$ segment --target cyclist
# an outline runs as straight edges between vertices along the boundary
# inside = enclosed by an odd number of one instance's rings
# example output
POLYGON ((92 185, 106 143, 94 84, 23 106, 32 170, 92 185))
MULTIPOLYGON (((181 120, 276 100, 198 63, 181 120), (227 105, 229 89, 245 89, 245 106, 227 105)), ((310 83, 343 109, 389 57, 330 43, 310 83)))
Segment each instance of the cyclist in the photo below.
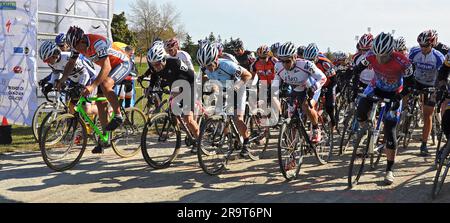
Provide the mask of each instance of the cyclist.
MULTIPOLYGON (((44 41, 39 49, 39 56, 43 62, 47 64, 52 70, 45 93, 47 93, 53 88, 55 80, 60 78, 67 64, 70 59, 71 53, 69 52, 61 52, 60 48, 54 43, 50 41, 44 41)), ((96 77, 96 73, 94 67, 91 66, 87 59, 81 56, 75 61, 75 67, 70 71, 68 76, 69 80, 69 86, 76 83, 85 86, 90 84, 96 77)), ((86 112, 89 114, 96 114, 97 110, 95 106, 90 106, 90 104, 86 104, 86 112)), ((72 98, 72 102, 69 106, 70 113, 74 113, 74 106, 76 103, 76 99, 72 98)), ((95 92, 92 93, 95 95, 95 92)))
POLYGON ((131 106, 131 100, 133 96, 133 92, 134 84, 133 77, 137 77, 137 69, 135 64, 134 55, 134 50, 131 46, 124 43, 118 42, 113 42, 113 47, 119 48, 125 52, 128 56, 129 57, 132 64, 132 70, 130 73, 122 82, 123 87, 122 88, 118 88, 122 90, 118 93, 120 98, 119 103, 122 104, 124 100, 125 102, 125 106, 123 107, 127 108, 131 106))
MULTIPOLYGON (((366 69, 365 69, 360 72, 353 72, 353 81, 352 79, 353 87, 353 100, 356 99, 357 94, 359 93, 359 89, 365 89, 371 82, 374 77, 375 73, 370 64, 366 69)), ((372 47, 373 41, 373 35, 369 33, 370 34, 364 34, 359 40, 357 46, 357 52, 352 58, 352 64, 354 68, 357 65, 364 59, 366 55, 372 47)))
POLYGON ((438 87, 444 91, 447 91, 447 97, 443 104, 442 109, 443 107, 444 113, 443 111, 442 122, 441 127, 444 134, 447 138, 447 144, 449 139, 450 133, 450 74, 449 76, 450 68, 450 53, 446 54, 446 59, 443 66, 441 68, 439 72, 438 81, 438 87))
MULTIPOLYGON (((139 77, 139 79, 150 76, 150 89, 154 88, 157 82, 161 84, 160 88, 170 87, 172 96, 178 95, 180 86, 173 82, 180 80, 183 80, 188 82, 190 86, 190 91, 188 91, 191 101, 190 106, 190 112, 183 114, 183 118, 194 138, 198 138, 199 132, 199 127, 194 118, 193 110, 194 108, 194 70, 190 69, 184 62, 179 59, 169 57, 166 52, 162 44, 154 44, 149 50, 147 54, 147 60, 149 67, 145 74, 139 77)), ((197 148, 195 141, 191 152, 195 152, 197 148)))
MULTIPOLYGON (((123 121, 118 98, 113 89, 114 85, 121 82, 131 72, 132 64, 127 55, 119 49, 112 47, 111 41, 100 35, 94 34, 85 34, 83 30, 76 26, 71 26, 66 34, 66 41, 73 51, 70 59, 65 68, 63 77, 58 82, 57 86, 65 81, 70 70, 72 70, 78 57, 82 54, 87 58, 101 67, 101 69, 95 80, 83 90, 82 95, 90 95, 96 89, 99 87, 98 94, 104 95, 113 108, 114 116, 108 124, 107 117, 108 111, 107 102, 98 102, 97 104, 99 112, 99 119, 105 131, 112 131, 119 127, 123 121)), ((93 153, 102 153, 103 149, 99 144, 93 151, 93 153)))
POLYGON ((269 55, 270 51, 269 47, 266 45, 261 45, 257 50, 257 56, 258 56, 257 60, 253 63, 252 63, 250 67, 250 71, 253 75, 257 75, 258 79, 264 84, 270 86, 272 81, 275 77, 275 73, 274 69, 275 65, 278 61, 276 58, 269 55))
POLYGON ((240 63, 238 64, 247 70, 247 71, 250 70, 250 65, 255 61, 255 57, 253 52, 244 49, 244 47, 243 42, 239 39, 237 39, 234 46, 234 50, 235 56, 237 60, 240 63))
POLYGON ((301 59, 304 59, 304 52, 306 48, 306 46, 299 46, 297 49, 297 57, 301 59))
POLYGON ((400 38, 395 39, 395 45, 394 50, 401 53, 406 56, 408 56, 408 50, 406 46, 406 43, 403 37, 398 37, 400 38))
MULTIPOLYGON (((234 85, 235 89, 240 87, 252 78, 252 76, 250 72, 241 66, 229 60, 218 58, 218 48, 210 44, 204 44, 197 52, 197 60, 202 67, 206 67, 205 72, 209 80, 216 80, 220 82, 222 86, 222 90, 216 85, 213 89, 213 91, 220 91, 218 90, 226 91, 227 81, 237 81, 234 85)), ((241 156, 248 157, 249 152, 249 137, 250 135, 245 124, 244 119, 246 96, 245 90, 243 94, 235 94, 234 106, 236 113, 236 125, 240 135, 244 138, 243 147, 240 153, 241 156)))
MULTIPOLYGON (((396 135, 396 126, 399 120, 401 109, 401 98, 399 95, 403 88, 403 77, 411 74, 411 65, 408 59, 402 54, 398 52, 394 52, 394 39, 391 34, 381 32, 374 40, 372 50, 365 55, 364 59, 359 62, 354 69, 354 73, 358 73, 365 69, 371 64, 375 73, 374 78, 370 84, 364 91, 364 95, 369 96, 376 96, 382 98, 388 98, 396 101, 391 106, 391 111, 396 111, 394 114, 390 112, 386 113, 384 120, 384 134, 386 145, 387 167, 384 181, 388 186, 394 182, 394 177, 392 169, 394 164, 397 146, 396 135)), ((360 127, 358 134, 359 138, 366 134, 368 129, 368 125, 367 121, 369 112, 373 106, 373 102, 367 97, 362 97, 359 102, 357 109, 357 114, 360 127)))
POLYGON ((183 63, 187 65, 189 69, 194 70, 194 68, 191 57, 188 53, 182 50, 180 50, 178 38, 171 38, 164 43, 165 45, 165 49, 169 56, 168 58, 175 58, 179 59, 184 62, 183 63))
POLYGON ((327 89, 325 96, 325 108, 330 117, 331 125, 333 130, 336 126, 335 110, 336 88, 337 83, 336 76, 336 72, 332 63, 329 59, 319 54, 319 49, 315 43, 310 43, 305 49, 303 55, 304 59, 312 62, 326 75, 327 79, 321 89, 327 89))
MULTIPOLYGON (((419 34, 417 40, 420 46, 421 47, 412 47, 409 57, 414 69, 414 88, 418 90, 422 90, 431 87, 435 87, 439 69, 440 69, 444 61, 444 56, 438 51, 432 48, 437 42, 437 33, 433 30, 426 30, 419 34)), ((422 135, 422 143, 420 149, 420 155, 425 156, 429 155, 427 144, 428 138, 431 132, 432 126, 432 116, 436 103, 434 92, 433 95, 429 94, 425 94, 422 102, 423 112, 423 117, 424 125, 422 135)))
POLYGON ((227 59, 232 61, 237 64, 238 64, 238 62, 236 58, 231 54, 224 52, 223 53, 224 48, 223 44, 219 42, 215 42, 214 44, 217 48, 219 53, 219 58, 227 59))
MULTIPOLYGON (((272 83, 272 87, 279 88, 282 81, 283 82, 290 85, 294 88, 292 92, 289 96, 292 99, 297 99, 301 104, 305 112, 308 116, 312 124, 312 133, 311 140, 314 144, 320 142, 321 138, 320 130, 318 126, 318 113, 312 108, 310 108, 306 99, 307 95, 313 99, 309 102, 314 108, 320 96, 321 88, 326 83, 326 76, 315 64, 309 61, 301 59, 297 59, 297 54, 295 45, 291 42, 287 42, 280 46, 278 50, 279 62, 276 63, 275 68, 275 77, 272 83)), ((279 95, 279 89, 275 91, 275 96, 279 95)), ((274 97, 274 101, 279 105, 278 99, 274 97)))
POLYGON ((280 45, 280 44, 281 43, 277 42, 271 45, 270 50, 272 54, 273 57, 278 58, 277 52, 280 45))
POLYGON ((66 42, 65 38, 65 34, 63 33, 58 34, 55 38, 55 42, 58 47, 59 47, 62 52, 68 52, 70 51, 70 47, 66 42))
POLYGON ((350 86, 347 84, 349 84, 352 78, 352 67, 349 62, 347 54, 341 51, 338 51, 334 53, 333 67, 334 65, 336 72, 336 76, 338 84, 337 83, 336 91, 337 93, 342 92, 345 87, 346 86, 350 86))

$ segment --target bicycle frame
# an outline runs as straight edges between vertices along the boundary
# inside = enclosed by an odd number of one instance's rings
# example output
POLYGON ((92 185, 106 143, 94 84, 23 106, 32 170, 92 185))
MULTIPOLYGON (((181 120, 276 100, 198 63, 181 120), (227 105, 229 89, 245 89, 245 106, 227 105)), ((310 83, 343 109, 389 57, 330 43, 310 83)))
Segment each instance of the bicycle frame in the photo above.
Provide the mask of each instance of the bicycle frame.
POLYGON ((102 142, 107 143, 109 139, 110 135, 110 132, 108 131, 104 133, 98 128, 96 124, 92 121, 83 107, 83 104, 87 102, 98 102, 107 101, 107 97, 94 97, 90 98, 80 97, 77 104, 75 108, 75 111, 82 117, 84 121, 90 125, 90 127, 92 127, 94 131, 99 137, 102 142))
MULTIPOLYGON (((386 113, 389 109, 391 104, 391 100, 389 99, 382 99, 374 98, 379 100, 374 100, 372 108, 369 114, 369 118, 371 125, 369 129, 369 134, 371 133, 373 137, 370 138, 369 146, 368 150, 369 154, 373 154, 375 150, 375 145, 378 140, 380 133, 381 124, 386 113), (380 104, 381 104, 381 109, 378 118, 376 120, 375 129, 374 127, 374 123, 377 109, 380 104)), ((385 146, 383 145, 380 146, 376 148, 377 151, 385 146)))

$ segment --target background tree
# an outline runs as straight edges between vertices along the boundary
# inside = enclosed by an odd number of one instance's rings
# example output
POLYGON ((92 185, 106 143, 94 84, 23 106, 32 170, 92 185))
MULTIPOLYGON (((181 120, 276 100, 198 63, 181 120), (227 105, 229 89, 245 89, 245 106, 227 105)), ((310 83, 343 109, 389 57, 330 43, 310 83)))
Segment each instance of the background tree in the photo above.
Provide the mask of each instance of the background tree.
POLYGON ((113 17, 111 25, 111 29, 113 40, 114 41, 122 42, 130 45, 134 47, 136 47, 137 43, 136 37, 134 33, 133 32, 129 30, 126 17, 124 12, 123 12, 119 14, 113 14, 113 17))

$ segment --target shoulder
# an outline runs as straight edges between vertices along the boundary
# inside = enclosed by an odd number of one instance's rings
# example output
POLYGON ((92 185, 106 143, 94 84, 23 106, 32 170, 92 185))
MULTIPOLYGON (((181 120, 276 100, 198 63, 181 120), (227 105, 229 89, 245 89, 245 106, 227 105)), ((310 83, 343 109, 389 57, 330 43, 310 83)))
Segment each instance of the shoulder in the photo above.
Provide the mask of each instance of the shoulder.
POLYGON ((191 59, 191 57, 186 51, 180 50, 178 52, 178 56, 184 58, 191 59))
POLYGON ((433 48, 432 51, 433 55, 435 56, 438 62, 443 62, 445 60, 445 56, 439 51, 433 48))
POLYGON ((410 60, 411 59, 414 58, 417 54, 421 52, 421 49, 420 48, 416 46, 416 47, 411 48, 409 55, 410 60))
POLYGON ((394 52, 392 55, 393 57, 397 62, 398 63, 403 66, 406 67, 410 65, 410 61, 406 56, 401 53, 397 52, 394 52))

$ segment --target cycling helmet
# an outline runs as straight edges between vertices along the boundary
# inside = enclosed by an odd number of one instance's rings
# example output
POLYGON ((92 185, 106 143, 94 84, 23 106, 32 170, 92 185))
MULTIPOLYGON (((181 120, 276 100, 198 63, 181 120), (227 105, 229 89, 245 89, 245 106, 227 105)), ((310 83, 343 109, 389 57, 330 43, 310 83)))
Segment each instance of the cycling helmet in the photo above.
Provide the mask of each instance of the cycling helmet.
POLYGON ((205 45, 210 43, 209 42, 209 41, 205 39, 200 39, 202 40, 198 40, 198 44, 199 48, 200 48, 205 45))
POLYGON ((168 40, 165 43, 165 48, 170 49, 175 47, 177 48, 179 47, 179 43, 178 39, 174 38, 172 38, 168 40))
POLYGON ((71 26, 67 32, 66 35, 66 43, 72 48, 74 48, 76 45, 81 39, 84 35, 84 31, 79 27, 75 26, 71 26))
POLYGON ((393 52, 395 43, 394 44, 394 39, 392 35, 391 34, 383 32, 376 36, 376 37, 373 42, 372 50, 376 55, 380 55, 389 54, 393 52))
POLYGON ((358 42, 357 47, 360 50, 370 50, 372 46, 373 42, 373 35, 369 33, 370 34, 365 34, 362 36, 361 37, 358 42))
POLYGON ((405 39, 402 37, 397 38, 399 39, 395 39, 395 46, 394 48, 396 51, 400 51, 407 50, 406 44, 405 43, 405 39))
POLYGON ((279 57, 290 57, 295 55, 296 54, 296 50, 295 45, 291 42, 286 42, 278 48, 278 53, 277 53, 279 57))
POLYGON ((437 33, 435 30, 426 30, 419 34, 419 35, 417 38, 417 42, 421 45, 426 45, 431 44, 433 47, 437 42, 437 38, 438 40, 437 33))
POLYGON ((50 41, 44 41, 41 45, 39 49, 39 56, 41 59, 41 60, 45 61, 53 55, 54 55, 55 51, 56 53, 60 53, 60 50, 56 44, 50 41))
POLYGON ((156 40, 152 43, 152 47, 156 45, 159 45, 164 46, 164 42, 161 40, 156 40))
POLYGON ((55 41, 55 42, 58 46, 62 46, 64 45, 66 41, 65 39, 65 35, 64 33, 60 33, 60 34, 56 36, 55 41))
POLYGON ((161 44, 154 44, 149 50, 147 54, 147 61, 150 62, 159 62, 164 61, 166 57, 166 53, 163 45, 161 44))
POLYGON ((275 54, 275 52, 276 54, 279 47, 280 47, 280 43, 279 42, 275 42, 277 43, 272 44, 270 48, 271 52, 275 54))
POLYGON ((217 47, 211 44, 204 44, 197 52, 197 60, 200 65, 204 67, 208 66, 218 58, 218 51, 217 47))
POLYGON ((334 53, 334 54, 335 61, 340 61, 345 60, 347 59, 347 55, 343 52, 342 51, 338 51, 334 53))
POLYGON ((214 45, 218 50, 219 54, 221 54, 223 52, 224 48, 223 44, 219 42, 215 42, 214 45))
POLYGON ((306 48, 305 46, 299 46, 297 49, 297 54, 299 57, 303 57, 304 53, 304 52, 306 48))
POLYGON ((264 45, 260 46, 257 50, 257 55, 258 57, 262 57, 266 56, 267 57, 270 51, 268 46, 267 45, 264 45))
POLYGON ((312 60, 316 59, 319 54, 319 50, 316 44, 314 43, 312 43, 308 45, 304 51, 303 57, 308 60, 312 60))

